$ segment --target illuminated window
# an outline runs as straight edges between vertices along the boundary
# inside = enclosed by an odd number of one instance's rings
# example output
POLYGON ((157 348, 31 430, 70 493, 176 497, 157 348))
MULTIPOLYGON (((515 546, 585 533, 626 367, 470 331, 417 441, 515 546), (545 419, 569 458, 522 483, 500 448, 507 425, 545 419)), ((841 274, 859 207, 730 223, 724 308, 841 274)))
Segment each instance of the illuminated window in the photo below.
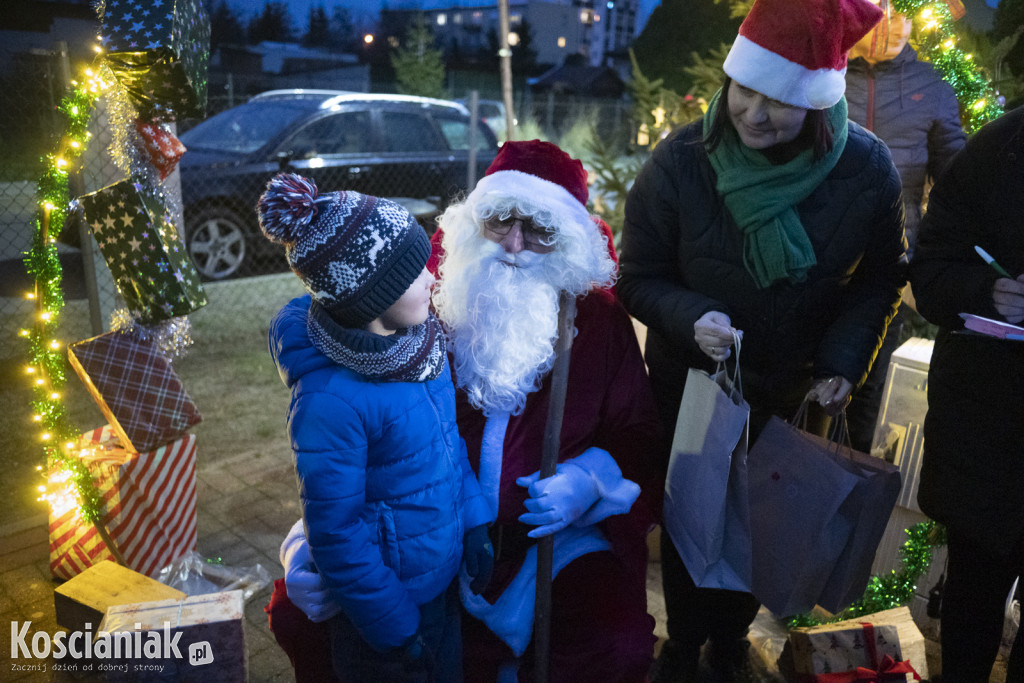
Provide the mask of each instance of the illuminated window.
POLYGON ((436 22, 438 26, 442 26, 446 25, 447 21, 447 15, 444 13, 439 13, 436 18, 436 22))
POLYGON ((453 15, 453 23, 459 25, 457 24, 462 24, 462 20, 463 18, 461 13, 456 13, 454 14, 453 15))
POLYGON ((518 33, 514 32, 509 32, 508 37, 508 45, 513 46, 517 46, 520 42, 520 37, 518 33))
POLYGON ((562 36, 560 36, 557 40, 557 44, 559 48, 564 48, 566 45, 566 38, 562 36))
POLYGON ((593 23, 594 19, 594 11, 591 9, 583 9, 580 13, 580 21, 585 25, 589 25, 593 23))
POLYGON ((517 25, 522 23, 522 14, 511 14, 509 18, 510 24, 517 25))
POLYGON ((478 10, 472 13, 472 18, 473 22, 478 24, 482 22, 483 12, 478 10))

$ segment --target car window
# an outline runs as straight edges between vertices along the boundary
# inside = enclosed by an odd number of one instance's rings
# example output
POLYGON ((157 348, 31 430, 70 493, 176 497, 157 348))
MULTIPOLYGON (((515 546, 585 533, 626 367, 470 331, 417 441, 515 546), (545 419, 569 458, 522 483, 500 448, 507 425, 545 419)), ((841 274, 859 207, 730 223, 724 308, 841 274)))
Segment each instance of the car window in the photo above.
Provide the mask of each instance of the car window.
POLYGON ((501 117, 501 111, 497 105, 489 103, 478 103, 478 112, 480 117, 487 118, 501 117))
POLYGON ((314 101, 269 101, 265 102, 253 102, 224 111, 191 128, 180 136, 183 144, 190 149, 214 150, 247 153, 260 149, 295 122, 317 107, 318 103, 314 101))
POLYGON ((323 155, 354 154, 378 151, 374 149, 369 111, 351 111, 331 115, 317 120, 302 128, 289 140, 288 145, 295 153, 306 157, 323 155))
POLYGON ((442 149, 442 145, 431 122, 426 115, 418 112, 408 112, 382 111, 381 116, 386 139, 387 151, 392 152, 414 152, 437 151, 442 149))
MULTIPOLYGON (((442 118, 437 120, 450 150, 469 150, 469 136, 470 128, 468 120, 442 118)), ((476 140, 476 150, 481 151, 487 151, 494 150, 489 138, 482 128, 478 126, 476 140)))

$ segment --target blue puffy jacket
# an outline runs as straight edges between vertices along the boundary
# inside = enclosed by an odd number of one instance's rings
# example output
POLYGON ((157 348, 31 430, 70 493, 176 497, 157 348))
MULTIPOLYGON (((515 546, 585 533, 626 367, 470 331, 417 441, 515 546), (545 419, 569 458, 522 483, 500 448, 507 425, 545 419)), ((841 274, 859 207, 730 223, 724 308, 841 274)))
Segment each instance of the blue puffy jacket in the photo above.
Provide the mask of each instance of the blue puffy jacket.
POLYGON ((294 457, 306 534, 315 564, 338 603, 369 644, 380 651, 401 645, 415 633, 419 624, 419 606, 440 594, 455 577, 461 562, 464 530, 488 521, 490 512, 467 460, 465 446, 456 429, 454 406, 454 390, 448 365, 436 379, 425 382, 373 382, 327 358, 310 343, 306 323, 310 296, 293 299, 274 317, 269 334, 272 355, 292 396, 287 422, 294 457))

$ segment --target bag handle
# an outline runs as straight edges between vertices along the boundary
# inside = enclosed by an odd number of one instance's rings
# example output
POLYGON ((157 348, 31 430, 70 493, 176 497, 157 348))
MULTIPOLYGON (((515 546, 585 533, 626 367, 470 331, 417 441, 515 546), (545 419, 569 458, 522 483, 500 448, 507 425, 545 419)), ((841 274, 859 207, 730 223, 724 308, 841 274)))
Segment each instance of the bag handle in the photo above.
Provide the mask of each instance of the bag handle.
MULTIPOLYGON (((742 336, 740 332, 734 329, 732 332, 733 342, 733 346, 735 350, 734 357, 735 365, 733 373, 730 378, 732 388, 729 394, 730 399, 736 402, 742 399, 743 395, 740 362, 741 342, 742 336)), ((715 374, 722 371, 728 372, 727 366, 724 360, 716 362, 715 374)))
MULTIPOLYGON (((845 407, 841 412, 832 418, 827 437, 828 441, 835 445, 829 449, 837 458, 841 455, 843 446, 853 450, 845 407)), ((807 431, 809 400, 805 397, 789 424, 802 430, 807 431)))

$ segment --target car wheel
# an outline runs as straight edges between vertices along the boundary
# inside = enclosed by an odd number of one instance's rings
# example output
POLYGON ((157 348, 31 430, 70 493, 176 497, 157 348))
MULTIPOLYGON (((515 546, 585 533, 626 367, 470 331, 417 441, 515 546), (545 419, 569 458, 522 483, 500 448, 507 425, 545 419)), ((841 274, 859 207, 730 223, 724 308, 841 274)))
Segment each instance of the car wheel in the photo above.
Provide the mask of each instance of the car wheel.
POLYGON ((240 274, 246 266, 246 259, 249 251, 247 241, 248 234, 243 222, 231 210, 216 208, 209 208, 198 211, 188 222, 188 251, 194 262, 197 269, 204 280, 221 280, 240 274))

